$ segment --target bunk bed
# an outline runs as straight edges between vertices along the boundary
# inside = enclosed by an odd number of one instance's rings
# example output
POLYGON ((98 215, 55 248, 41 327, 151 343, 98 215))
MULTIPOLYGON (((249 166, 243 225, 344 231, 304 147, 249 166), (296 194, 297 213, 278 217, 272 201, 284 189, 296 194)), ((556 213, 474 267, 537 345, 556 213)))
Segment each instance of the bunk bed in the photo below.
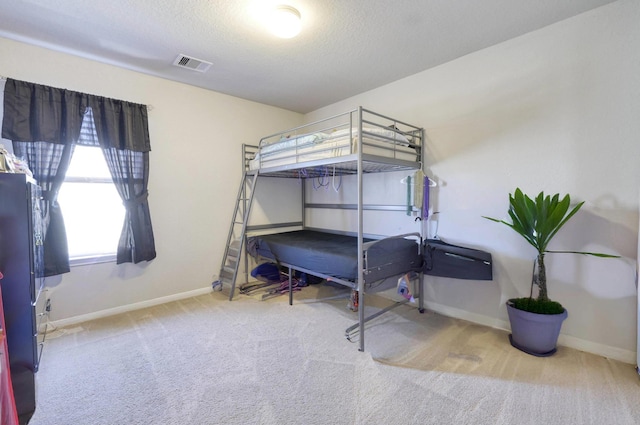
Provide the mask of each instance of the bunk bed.
MULTIPOLYGON (((251 202, 240 209, 240 199, 248 199, 241 184, 236 211, 244 210, 244 222, 241 234, 249 254, 255 258, 270 259, 289 269, 289 303, 293 301, 291 278, 295 270, 333 281, 358 291, 358 323, 347 330, 347 335, 355 329, 359 335, 360 351, 364 351, 364 323, 375 316, 365 317, 364 294, 380 282, 412 273, 419 277, 420 288, 418 292, 419 310, 423 312, 422 281, 422 231, 398 235, 368 235, 363 232, 364 211, 371 207, 363 203, 363 176, 367 174, 396 171, 417 171, 422 170, 424 131, 419 127, 360 107, 351 111, 262 138, 258 146, 253 148, 244 145, 243 154, 245 172, 244 183, 252 176, 256 184, 259 176, 305 179, 325 176, 329 173, 333 176, 354 175, 357 183, 357 204, 331 206, 357 210, 357 229, 347 232, 307 227, 304 222, 304 208, 315 207, 306 204, 303 185, 303 219, 300 230, 278 232, 278 228, 287 227, 290 223, 273 224, 275 232, 264 234, 265 226, 259 226, 262 234, 246 237, 253 230, 247 224, 251 202)), ((224 261, 220 273, 224 273, 224 261)), ((228 246, 232 243, 231 233, 228 246)))

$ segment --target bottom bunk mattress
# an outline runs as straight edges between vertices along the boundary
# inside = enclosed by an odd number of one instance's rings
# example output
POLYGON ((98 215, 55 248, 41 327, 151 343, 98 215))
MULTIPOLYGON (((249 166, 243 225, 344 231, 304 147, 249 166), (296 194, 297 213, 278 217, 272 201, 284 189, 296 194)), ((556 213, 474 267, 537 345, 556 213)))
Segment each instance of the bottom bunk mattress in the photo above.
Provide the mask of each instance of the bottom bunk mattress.
MULTIPOLYGON (((288 232, 250 237, 248 243, 250 254, 270 259, 320 275, 324 275, 355 282, 358 276, 358 237, 310 230, 300 230, 288 232)), ((369 284, 383 279, 412 271, 419 271, 422 266, 419 241, 400 237, 392 237, 379 240, 365 238, 365 283, 369 284)))

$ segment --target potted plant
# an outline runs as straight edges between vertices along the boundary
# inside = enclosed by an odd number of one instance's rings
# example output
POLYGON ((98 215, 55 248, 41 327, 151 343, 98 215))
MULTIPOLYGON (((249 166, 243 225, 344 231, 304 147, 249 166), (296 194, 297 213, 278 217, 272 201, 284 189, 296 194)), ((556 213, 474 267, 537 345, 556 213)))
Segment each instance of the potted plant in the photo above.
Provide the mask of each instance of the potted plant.
POLYGON ((525 352, 538 356, 548 356, 555 353, 557 341, 562 323, 567 318, 567 310, 559 303, 549 299, 547 287, 546 270, 544 260, 546 253, 573 253, 600 257, 617 258, 618 256, 598 253, 571 251, 555 251, 547 250, 547 246, 563 225, 578 212, 584 203, 583 201, 570 209, 570 195, 565 195, 561 200, 559 193, 549 197, 542 192, 532 199, 517 188, 514 193, 509 195, 509 215, 512 223, 489 217, 484 218, 507 225, 519 234, 538 251, 534 263, 530 293, 528 297, 516 298, 507 301, 507 308, 512 332, 509 337, 512 345, 525 352), (539 291, 534 298, 534 285, 539 291))

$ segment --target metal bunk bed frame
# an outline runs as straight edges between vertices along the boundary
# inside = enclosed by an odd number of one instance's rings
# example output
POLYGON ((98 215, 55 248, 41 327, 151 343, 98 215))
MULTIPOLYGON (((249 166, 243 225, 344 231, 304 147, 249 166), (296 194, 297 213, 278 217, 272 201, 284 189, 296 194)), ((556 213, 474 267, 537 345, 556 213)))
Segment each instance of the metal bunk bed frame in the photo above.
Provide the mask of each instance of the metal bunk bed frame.
MULTIPOLYGON (((304 228, 305 209, 323 207, 319 205, 306 203, 304 183, 302 187, 302 222, 285 223, 257 226, 248 226, 252 202, 259 176, 290 178, 310 178, 322 176, 323 167, 331 166, 336 175, 357 175, 357 205, 331 206, 335 208, 357 209, 357 238, 358 262, 357 288, 359 300, 358 322, 346 330, 347 339, 355 329, 359 334, 359 351, 364 351, 364 326, 366 322, 405 302, 401 301, 366 318, 364 309, 365 278, 364 211, 368 209, 406 210, 406 206, 367 206, 363 204, 363 174, 396 171, 422 170, 424 162, 424 129, 360 107, 357 109, 261 138, 259 146, 243 145, 243 175, 218 279, 212 283, 212 287, 221 289, 224 283, 230 284, 229 301, 233 298, 243 248, 246 244, 247 232, 259 230, 300 226, 304 228), (259 167, 253 171, 249 167, 250 159, 271 139, 304 130, 314 126, 324 129, 332 128, 330 123, 348 116, 348 127, 354 130, 354 120, 356 125, 354 134, 357 138, 357 151, 349 155, 308 161, 271 167, 259 167), (367 134, 363 124, 381 126, 378 122, 369 121, 368 116, 389 121, 394 129, 399 125, 410 130, 403 133, 411 136, 411 145, 416 151, 417 161, 409 161, 395 158, 395 145, 393 158, 389 158, 363 153, 363 134, 367 134), (306 172, 301 176, 301 169, 306 172)), ((292 276, 292 269, 329 279, 353 288, 353 283, 317 273, 311 270, 305 270, 290 264, 281 264, 289 268, 289 304, 293 303, 292 276)), ((419 311, 423 313, 423 281, 421 273, 419 279, 419 311)), ((420 233, 398 235, 396 237, 417 236, 421 248, 425 225, 423 221, 420 233)), ((245 276, 248 281, 248 256, 244 255, 245 276)))

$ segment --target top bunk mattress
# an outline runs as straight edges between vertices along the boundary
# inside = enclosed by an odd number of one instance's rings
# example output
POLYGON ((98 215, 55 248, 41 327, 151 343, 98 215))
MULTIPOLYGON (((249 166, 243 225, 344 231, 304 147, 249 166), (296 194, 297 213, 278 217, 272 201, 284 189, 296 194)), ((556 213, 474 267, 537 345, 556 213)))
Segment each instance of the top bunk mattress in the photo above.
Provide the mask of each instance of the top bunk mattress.
POLYGON ((261 139, 257 151, 245 159, 248 170, 285 177, 297 177, 295 170, 305 170, 330 167, 335 174, 355 174, 360 166, 363 172, 375 172, 420 169, 422 165, 422 152, 424 133, 422 128, 361 108, 270 135, 261 139))
MULTIPOLYGON (((263 145, 250 163, 250 170, 297 164, 316 160, 338 158, 358 153, 358 143, 357 130, 346 128, 329 133, 321 132, 283 138, 275 142, 263 145)), ((377 128, 364 128, 362 134, 362 153, 388 159, 395 159, 412 162, 419 162, 420 158, 415 148, 404 135, 395 131, 377 128)))
MULTIPOLYGON (((250 254, 257 255, 323 275, 331 276, 351 281, 357 280, 358 274, 358 237, 310 230, 301 230, 288 232, 250 237, 248 245, 250 254)), ((366 252, 366 260, 365 282, 374 282, 384 278, 412 271, 420 271, 422 264, 422 260, 418 241, 399 237, 384 239, 371 246, 366 252)), ((363 243, 372 242, 376 240, 364 238, 363 243)))

